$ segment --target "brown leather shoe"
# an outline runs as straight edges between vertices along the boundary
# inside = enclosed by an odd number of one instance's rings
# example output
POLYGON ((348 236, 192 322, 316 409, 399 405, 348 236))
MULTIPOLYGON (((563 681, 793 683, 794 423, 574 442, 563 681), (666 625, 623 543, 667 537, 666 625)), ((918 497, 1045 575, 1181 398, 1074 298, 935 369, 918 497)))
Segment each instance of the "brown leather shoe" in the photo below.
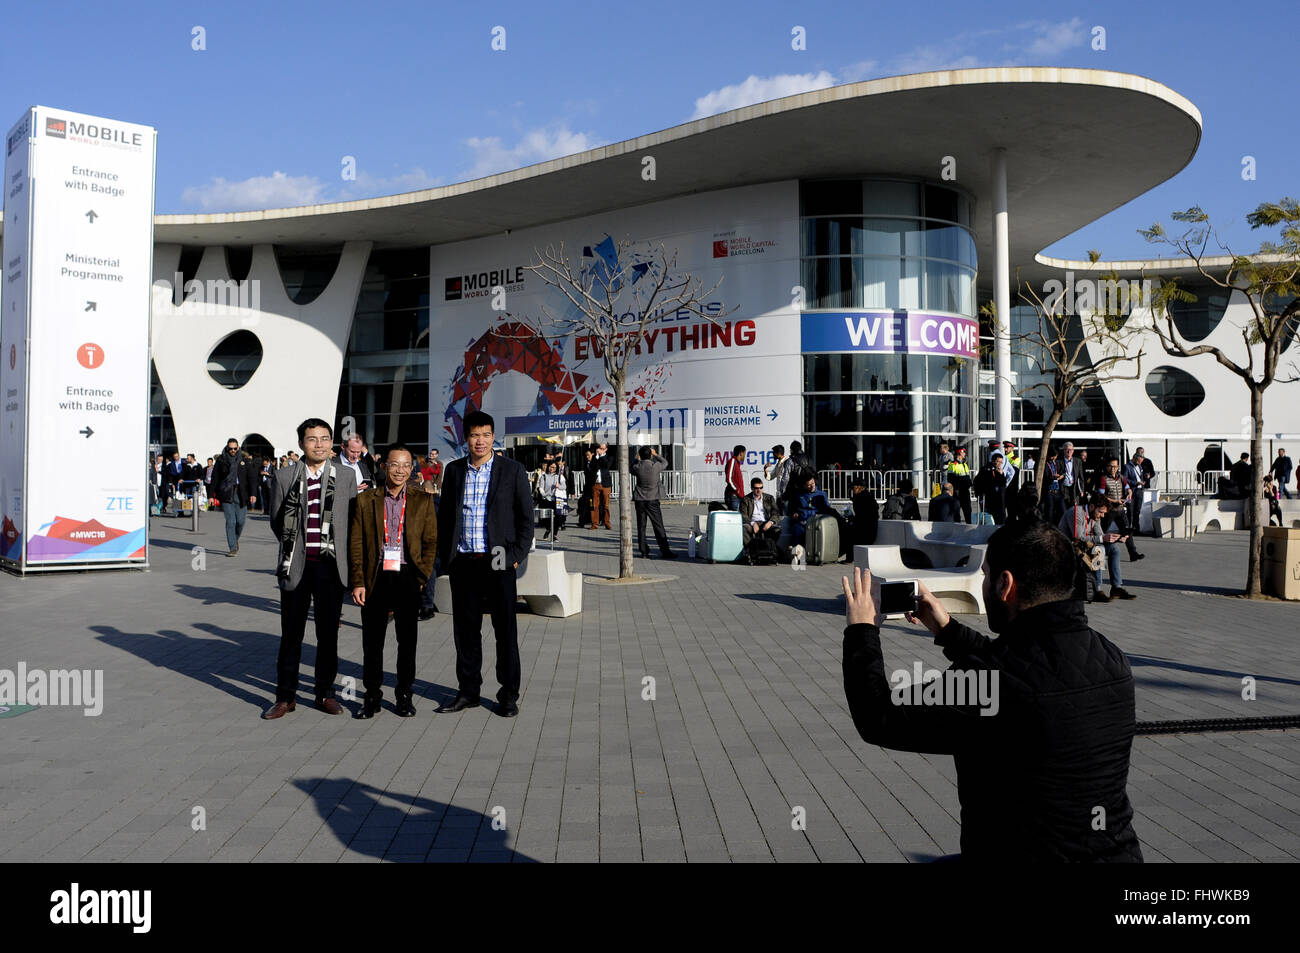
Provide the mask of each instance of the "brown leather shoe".
POLYGON ((314 706, 319 710, 331 715, 338 715, 343 714, 344 710, 340 703, 333 697, 317 698, 314 706))
POLYGON ((268 720, 282 717, 289 712, 293 712, 296 708, 296 702, 291 701, 289 702, 277 702, 269 709, 264 713, 263 718, 268 720))

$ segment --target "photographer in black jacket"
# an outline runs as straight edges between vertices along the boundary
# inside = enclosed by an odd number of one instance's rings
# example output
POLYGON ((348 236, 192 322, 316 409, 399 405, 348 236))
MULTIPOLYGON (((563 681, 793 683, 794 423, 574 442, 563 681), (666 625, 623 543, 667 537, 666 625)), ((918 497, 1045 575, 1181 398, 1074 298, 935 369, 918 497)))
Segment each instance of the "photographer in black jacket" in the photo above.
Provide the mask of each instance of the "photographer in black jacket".
POLYGON ((958 684, 958 672, 992 685, 992 705, 959 704, 942 691, 907 690, 906 672, 893 674, 894 688, 887 682, 880 644, 879 583, 857 568, 854 583, 844 579, 847 608, 843 666, 847 698, 856 728, 866 741, 896 750, 954 755, 962 820, 961 860, 981 862, 1141 862, 1126 786, 1135 721, 1134 681, 1124 653, 1088 625, 1082 604, 1072 599, 1076 557, 1066 536, 1043 521, 1029 519, 1006 525, 990 538, 984 565, 983 593, 990 627, 999 637, 991 639, 954 620, 922 583, 911 621, 924 624, 953 665, 934 688, 958 684))

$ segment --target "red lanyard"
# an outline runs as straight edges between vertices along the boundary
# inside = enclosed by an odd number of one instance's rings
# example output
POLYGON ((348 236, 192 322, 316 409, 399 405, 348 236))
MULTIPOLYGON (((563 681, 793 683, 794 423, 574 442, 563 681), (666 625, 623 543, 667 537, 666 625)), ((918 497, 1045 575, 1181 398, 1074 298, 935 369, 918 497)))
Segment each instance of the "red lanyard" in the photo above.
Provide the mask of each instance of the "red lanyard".
MULTIPOLYGON (((406 503, 406 499, 403 491, 402 505, 399 517, 399 521, 397 539, 401 541, 404 527, 404 518, 406 503)), ((385 500, 384 515, 384 540, 385 546, 389 546, 389 537, 387 521, 387 508, 385 500)))

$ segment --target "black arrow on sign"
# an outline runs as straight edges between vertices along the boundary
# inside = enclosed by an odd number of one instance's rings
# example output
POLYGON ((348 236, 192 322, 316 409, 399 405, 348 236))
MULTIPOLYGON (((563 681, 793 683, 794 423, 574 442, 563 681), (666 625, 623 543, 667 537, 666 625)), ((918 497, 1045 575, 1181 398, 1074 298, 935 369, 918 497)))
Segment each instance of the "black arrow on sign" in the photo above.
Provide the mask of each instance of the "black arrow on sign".
POLYGON ((90 223, 93 224, 96 217, 98 217, 97 213, 92 209, 83 214, 87 216, 90 223))
POLYGON ((87 300, 86 305, 84 311, 88 312, 91 311, 95 311, 97 307, 97 303, 94 301, 87 300))
POLYGON ((77 432, 83 434, 88 439, 93 435, 94 431, 88 425, 83 429, 77 432))

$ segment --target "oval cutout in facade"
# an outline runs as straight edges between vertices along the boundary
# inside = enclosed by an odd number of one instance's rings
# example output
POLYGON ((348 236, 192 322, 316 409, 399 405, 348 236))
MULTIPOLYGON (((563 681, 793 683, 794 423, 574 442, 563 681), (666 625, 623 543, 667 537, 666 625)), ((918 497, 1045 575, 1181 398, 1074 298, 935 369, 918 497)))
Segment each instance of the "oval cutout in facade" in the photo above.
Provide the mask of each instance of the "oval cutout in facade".
POLYGON ((1163 365, 1152 370, 1146 377, 1146 392, 1155 406, 1168 416, 1179 417, 1187 415, 1196 409, 1205 399, 1205 391, 1203 385, 1194 377, 1183 369, 1167 365, 1163 365))
POLYGON ((238 389, 246 385, 262 362, 263 350, 260 341, 251 331, 241 329, 230 334, 217 343, 207 358, 206 366, 209 376, 226 389, 238 389))

